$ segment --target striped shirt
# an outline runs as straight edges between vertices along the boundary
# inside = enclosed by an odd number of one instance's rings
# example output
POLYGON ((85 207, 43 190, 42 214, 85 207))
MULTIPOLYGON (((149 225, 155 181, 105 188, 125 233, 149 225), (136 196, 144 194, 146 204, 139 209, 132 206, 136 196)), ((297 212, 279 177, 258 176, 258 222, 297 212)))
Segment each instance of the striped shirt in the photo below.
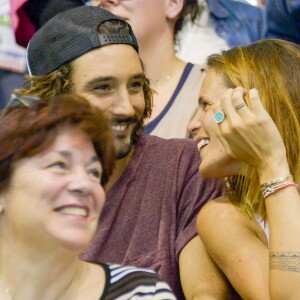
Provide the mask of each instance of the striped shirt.
POLYGON ((155 272, 151 270, 129 266, 124 266, 113 264, 112 265, 106 264, 99 264, 104 268, 106 275, 106 282, 103 294, 99 300, 140 300, 177 300, 167 283, 161 281, 155 272))

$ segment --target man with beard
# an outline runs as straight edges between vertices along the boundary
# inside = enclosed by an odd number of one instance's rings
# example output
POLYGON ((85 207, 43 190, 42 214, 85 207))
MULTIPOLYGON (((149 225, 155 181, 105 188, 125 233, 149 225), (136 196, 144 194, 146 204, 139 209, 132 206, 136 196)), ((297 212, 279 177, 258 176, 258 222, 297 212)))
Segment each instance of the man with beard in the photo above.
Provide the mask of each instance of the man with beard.
POLYGON ((203 254, 203 244, 197 235, 195 223, 197 214, 206 202, 220 195, 220 187, 218 182, 204 179, 198 173, 199 159, 195 142, 187 139, 175 139, 167 140, 142 134, 144 119, 150 117, 152 93, 140 59, 138 55, 138 44, 129 24, 105 10, 97 7, 82 6, 59 14, 46 23, 33 37, 27 49, 28 68, 31 75, 27 79, 27 87, 19 92, 23 94, 32 94, 50 97, 57 94, 75 92, 87 98, 91 103, 100 108, 111 122, 116 154, 116 161, 113 173, 106 186, 107 198, 96 235, 88 248, 82 255, 83 260, 129 264, 153 269, 170 284, 178 299, 184 299, 183 291, 187 299, 196 299, 205 293, 212 296, 225 295, 228 286, 220 280, 219 286, 209 287, 201 285, 202 279, 198 271, 205 267, 207 272, 204 276, 211 278, 215 276, 215 268, 203 254))

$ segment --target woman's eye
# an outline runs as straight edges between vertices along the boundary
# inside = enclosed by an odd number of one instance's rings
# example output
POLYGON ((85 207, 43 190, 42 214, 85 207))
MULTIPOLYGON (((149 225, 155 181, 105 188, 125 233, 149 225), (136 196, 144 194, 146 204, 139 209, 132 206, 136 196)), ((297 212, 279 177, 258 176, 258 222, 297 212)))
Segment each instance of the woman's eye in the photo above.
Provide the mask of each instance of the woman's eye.
POLYGON ((67 164, 65 162, 61 161, 57 161, 52 163, 47 167, 52 168, 63 169, 67 168, 67 164))
POLYGON ((92 175, 91 176, 95 177, 99 182, 100 180, 102 175, 100 171, 96 169, 93 169, 88 172, 92 175))
POLYGON ((199 107, 200 106, 202 110, 207 111, 208 108, 210 104, 206 102, 202 101, 199 103, 199 107))

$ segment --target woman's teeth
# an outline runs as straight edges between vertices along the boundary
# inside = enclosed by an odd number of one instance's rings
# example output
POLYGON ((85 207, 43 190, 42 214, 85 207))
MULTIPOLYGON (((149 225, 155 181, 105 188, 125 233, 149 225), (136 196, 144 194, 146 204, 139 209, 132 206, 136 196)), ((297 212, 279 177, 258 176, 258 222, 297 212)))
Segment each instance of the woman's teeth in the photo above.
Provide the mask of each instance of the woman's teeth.
POLYGON ((210 140, 208 139, 201 139, 199 143, 197 144, 198 150, 199 151, 208 144, 209 144, 210 140))
POLYGON ((88 213, 86 209, 82 208, 68 207, 66 207, 59 210, 59 211, 64 214, 68 215, 72 215, 79 216, 87 217, 88 213))

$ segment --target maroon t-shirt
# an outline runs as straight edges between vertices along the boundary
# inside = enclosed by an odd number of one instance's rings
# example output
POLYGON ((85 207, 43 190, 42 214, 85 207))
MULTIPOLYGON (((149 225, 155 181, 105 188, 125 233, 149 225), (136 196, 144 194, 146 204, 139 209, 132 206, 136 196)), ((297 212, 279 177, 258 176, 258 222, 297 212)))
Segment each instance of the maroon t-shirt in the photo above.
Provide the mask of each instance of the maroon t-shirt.
POLYGON ((200 162, 199 155, 195 141, 184 139, 171 139, 167 140, 152 136, 146 136, 142 135, 136 146, 135 151, 125 171, 117 182, 107 194, 107 198, 96 235, 82 256, 83 260, 132 265, 152 269, 156 271, 162 279, 169 283, 178 299, 184 299, 180 283, 178 264, 180 252, 189 241, 197 235, 195 222, 197 214, 201 208, 208 200, 216 198, 220 195, 220 187, 218 181, 202 179, 198 170, 200 162))

